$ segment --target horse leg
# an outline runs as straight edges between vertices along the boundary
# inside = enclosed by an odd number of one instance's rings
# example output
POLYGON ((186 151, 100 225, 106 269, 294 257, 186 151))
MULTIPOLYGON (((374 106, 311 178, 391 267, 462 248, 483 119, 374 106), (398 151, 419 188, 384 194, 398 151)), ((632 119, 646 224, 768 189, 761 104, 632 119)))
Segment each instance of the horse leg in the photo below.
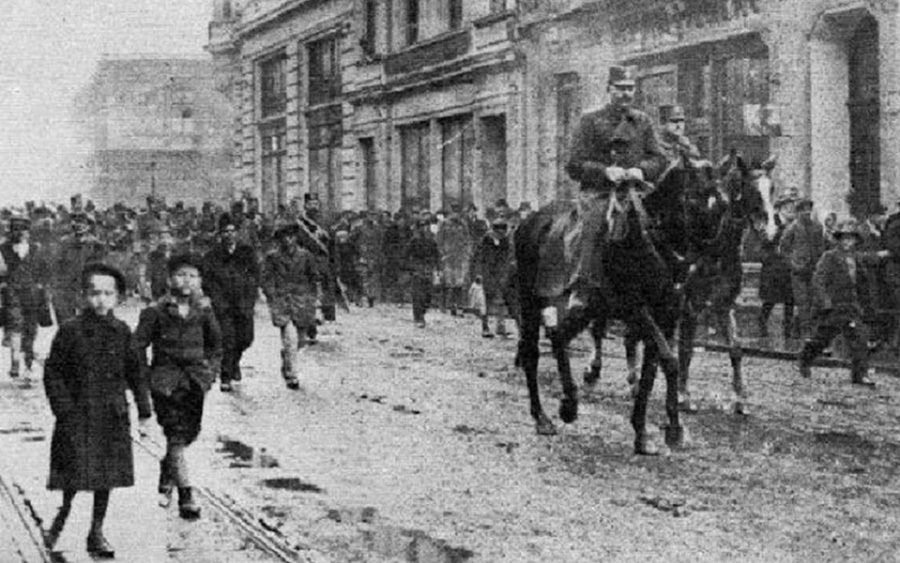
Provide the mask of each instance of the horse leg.
POLYGON ((668 424, 665 431, 665 442, 670 447, 679 447, 684 445, 684 429, 680 421, 679 412, 679 395, 678 390, 679 380, 678 363, 663 363, 663 368, 666 379, 666 399, 665 401, 668 424))
POLYGON ((596 385, 599 381, 602 367, 602 345, 603 339, 606 329, 606 323, 596 318, 590 325, 590 331, 594 346, 593 352, 589 366, 584 373, 584 385, 586 391, 593 390, 596 385))
POLYGON ((539 340, 541 320, 540 309, 537 304, 529 305, 523 304, 522 311, 522 330, 520 334, 517 356, 518 361, 525 373, 529 395, 531 415, 535 422, 537 433, 541 435, 553 435, 557 432, 552 422, 544 412, 541 403, 537 376, 539 356, 539 340))
POLYGON ((631 329, 626 328, 624 340, 628 373, 626 381, 630 387, 632 399, 637 395, 637 385, 639 378, 639 371, 637 359, 637 349, 640 339, 635 332, 631 329))
POLYGON ((572 376, 567 348, 572 339, 587 327, 591 319, 577 309, 564 319, 558 330, 554 331, 551 341, 554 355, 556 360, 564 395, 559 408, 560 418, 566 423, 574 422, 577 418, 578 402, 578 389, 572 376))
POLYGON ((729 350, 729 357, 732 369, 732 387, 734 395, 733 409, 735 414, 742 415, 747 415, 748 411, 746 403, 747 395, 742 375, 742 361, 743 351, 739 344, 737 337, 737 325, 735 311, 733 307, 727 311, 728 319, 728 323, 727 342, 729 350))
POLYGON ((644 342, 644 353, 641 374, 634 399, 631 421, 635 434, 635 455, 659 455, 658 447, 648 438, 646 430, 646 417, 648 402, 651 395, 655 379, 659 355, 659 351, 653 339, 647 338, 644 342))
POLYGON ((691 364, 694 352, 694 342, 697 325, 697 316, 692 306, 688 302, 683 311, 680 324, 678 347, 679 365, 677 388, 679 399, 679 406, 686 413, 696 413, 698 409, 691 397, 688 383, 691 364))

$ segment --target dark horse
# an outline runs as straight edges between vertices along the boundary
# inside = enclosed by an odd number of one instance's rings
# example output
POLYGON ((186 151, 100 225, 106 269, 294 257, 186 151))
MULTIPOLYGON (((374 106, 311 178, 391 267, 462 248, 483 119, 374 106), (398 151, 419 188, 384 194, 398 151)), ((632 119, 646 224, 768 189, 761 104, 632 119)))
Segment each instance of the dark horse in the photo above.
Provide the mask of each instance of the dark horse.
MULTIPOLYGON (((641 454, 654 454, 659 451, 648 439, 646 428, 646 411, 658 365, 662 365, 667 381, 666 408, 668 419, 666 443, 678 446, 684 438, 678 411, 678 362, 669 344, 674 335, 679 316, 680 298, 677 288, 678 267, 667 256, 676 254, 683 245, 685 229, 678 226, 680 213, 673 214, 674 220, 651 220, 655 209, 679 209, 681 197, 676 185, 679 174, 668 174, 656 190, 642 200, 633 184, 620 185, 615 196, 625 204, 618 228, 610 228, 603 246, 603 288, 590 296, 586 313, 564 315, 558 326, 549 332, 564 394, 560 409, 560 418, 567 423, 577 419, 578 389, 572 378, 567 349, 569 342, 592 323, 595 340, 610 319, 623 320, 630 332, 644 343, 643 363, 631 419, 635 434, 635 452, 641 454), (658 236, 651 236, 653 222, 660 224, 658 236)), ((518 228, 515 240, 515 252, 521 321, 518 357, 527 377, 532 416, 539 434, 554 434, 556 429, 541 407, 537 378, 539 333, 545 311, 553 312, 560 308, 562 294, 552 297, 542 296, 537 284, 542 245, 547 244, 558 218, 573 213, 574 203, 557 201, 543 208, 525 220, 518 228)))
POLYGON ((689 227, 691 238, 690 244, 696 257, 685 283, 685 301, 679 331, 679 403, 683 411, 694 412, 698 409, 692 401, 688 386, 690 366, 693 354, 698 317, 707 310, 716 324, 717 336, 723 340, 728 349, 732 368, 733 411, 742 415, 747 414, 746 395, 742 371, 742 350, 737 339, 737 326, 735 316, 735 302, 740 293, 743 275, 741 250, 744 233, 757 219, 766 219, 767 229, 775 229, 774 209, 771 203, 770 184, 768 173, 774 166, 773 159, 752 168, 737 152, 733 151, 717 165, 720 178, 718 193, 711 199, 687 200, 687 216, 692 223, 689 227))

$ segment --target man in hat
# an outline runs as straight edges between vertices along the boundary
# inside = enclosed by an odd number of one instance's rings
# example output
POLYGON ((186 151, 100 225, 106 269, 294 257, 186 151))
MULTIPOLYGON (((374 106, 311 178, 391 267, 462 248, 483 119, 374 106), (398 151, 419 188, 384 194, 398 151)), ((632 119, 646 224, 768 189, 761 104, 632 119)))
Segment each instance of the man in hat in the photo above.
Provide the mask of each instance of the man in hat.
POLYGON ((53 279, 53 302, 59 324, 77 315, 82 306, 82 294, 81 273, 87 263, 102 262, 106 256, 106 246, 91 233, 94 223, 88 214, 81 212, 71 213, 71 233, 61 239, 58 249, 58 254, 54 262, 53 279))
POLYGON ((352 235, 357 245, 358 251, 357 274, 361 282, 362 290, 369 307, 373 306, 376 299, 381 298, 381 274, 384 263, 383 249, 384 235, 384 230, 379 221, 379 212, 369 210, 363 222, 355 228, 352 235))
POLYGON ((147 256, 145 265, 141 276, 143 280, 141 284, 143 297, 146 301, 154 301, 169 293, 168 283, 169 277, 167 264, 174 251, 174 239, 168 226, 160 222, 154 222, 148 243, 152 245, 152 249, 147 256))
POLYGON ((839 246, 824 253, 816 266, 813 278, 816 312, 819 320, 814 336, 805 343, 799 355, 799 369, 803 377, 811 377, 811 363, 831 342, 835 336, 842 333, 849 347, 851 358, 851 380, 853 384, 874 387, 875 383, 868 377, 868 358, 867 337, 863 319, 864 308, 868 305, 866 270, 864 266, 890 256, 890 252, 885 250, 874 253, 863 253, 855 249, 862 240, 862 235, 858 224, 852 218, 841 222, 834 234, 839 246))
POLYGON ((779 251, 779 244, 786 228, 794 218, 794 204, 797 198, 797 188, 790 188, 774 202, 776 231, 772 233, 755 231, 761 238, 761 265, 759 291, 759 297, 762 305, 758 321, 760 337, 768 337, 768 320, 776 304, 783 303, 783 340, 791 339, 793 331, 794 299, 791 283, 791 270, 789 262, 779 251))
POLYGON ((582 184, 579 199, 583 226, 580 258, 571 286, 570 310, 584 309, 588 302, 587 295, 599 288, 602 278, 600 270, 602 247, 602 237, 607 228, 606 214, 611 191, 622 181, 654 181, 665 167, 666 158, 660 147, 652 120, 647 114, 632 107, 634 100, 636 83, 630 70, 626 67, 614 66, 609 69, 608 86, 610 102, 596 112, 588 113, 582 117, 574 134, 566 170, 570 177, 582 184))
POLYGON ((507 335, 505 323, 506 309, 503 296, 511 251, 510 237, 508 231, 508 222, 505 216, 494 211, 492 215, 491 230, 481 238, 475 252, 474 260, 476 277, 481 280, 485 296, 485 310, 479 313, 481 319, 482 337, 487 338, 494 338, 494 333, 490 331, 489 316, 494 313, 497 317, 496 326, 496 334, 502 337, 507 335))
POLYGON ((252 344, 254 337, 254 307, 258 293, 260 270, 255 252, 249 245, 238 242, 238 227, 232 215, 224 212, 219 219, 219 243, 204 256, 203 291, 210 299, 222 332, 223 342, 223 354, 220 376, 220 389, 224 392, 232 391, 232 381, 241 381, 240 360, 242 355, 252 344))
POLYGON ((319 286, 320 276, 315 258, 311 252, 297 243, 301 227, 296 221, 285 221, 275 225, 274 235, 278 246, 266 255, 263 267, 262 287, 267 300, 273 325, 279 328, 281 336, 282 375, 288 388, 294 390, 300 389, 297 359, 298 350, 305 344, 310 330, 316 323, 316 303, 320 291, 319 286))
POLYGON ((437 245, 429 230, 430 222, 424 219, 419 219, 414 228, 405 252, 406 266, 411 276, 411 292, 414 323, 422 329, 426 326, 425 315, 430 301, 432 285, 435 271, 440 267, 440 259, 437 245))
POLYGON ((802 338, 807 338, 812 335, 813 311, 813 275, 818 261, 826 249, 824 229, 812 216, 813 202, 807 198, 799 198, 794 205, 796 214, 794 220, 785 230, 779 244, 779 253, 789 261, 791 272, 791 284, 797 315, 793 330, 802 338))
POLYGON ((4 329, 9 340, 11 358, 10 377, 19 377, 23 357, 26 370, 31 371, 34 358, 34 343, 37 333, 39 312, 41 307, 47 305, 47 297, 43 284, 47 274, 45 261, 39 256, 30 240, 31 221, 22 214, 13 214, 9 220, 9 235, 0 247, 0 256, 6 268, 5 274, 0 277, 3 283, 4 329))
POLYGON ((451 315, 456 316, 463 306, 463 297, 464 289, 469 278, 474 248, 468 226, 459 213, 459 205, 454 203, 451 207, 451 212, 439 228, 436 239, 442 267, 442 280, 445 290, 451 315))

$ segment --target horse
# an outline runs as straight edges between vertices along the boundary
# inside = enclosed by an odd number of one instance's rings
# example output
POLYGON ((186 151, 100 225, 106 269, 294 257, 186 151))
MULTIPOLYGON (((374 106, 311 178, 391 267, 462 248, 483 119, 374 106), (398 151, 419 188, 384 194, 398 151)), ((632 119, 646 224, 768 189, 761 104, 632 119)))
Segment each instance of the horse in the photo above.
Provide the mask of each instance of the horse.
POLYGON ((743 274, 741 248, 745 231, 752 226, 754 221, 762 217, 766 218, 766 230, 775 230, 775 214, 771 199, 768 173, 774 166, 774 160, 770 159, 757 168, 758 177, 738 152, 732 151, 718 163, 719 188, 714 197, 706 199, 700 198, 686 201, 687 218, 694 223, 688 227, 692 235, 690 245, 697 257, 686 278, 684 288, 684 305, 680 321, 678 346, 679 366, 679 406, 682 411, 692 413, 698 410, 692 399, 688 385, 698 319, 702 312, 707 312, 716 322, 717 334, 723 338, 729 352, 732 369, 733 411, 739 415, 747 415, 747 396, 742 373, 742 349, 737 339, 737 325, 735 317, 735 302, 740 293, 743 274))
POLYGON ((563 422, 570 423, 577 419, 578 403, 578 388, 571 375, 567 345, 590 324, 595 341, 599 343, 608 321, 615 319, 624 321, 629 330, 644 343, 643 365, 631 417, 637 454, 656 455, 659 448, 649 440, 646 430, 646 410, 658 366, 662 365, 667 380, 666 407, 668 422, 665 438, 668 445, 677 446, 683 442, 683 428, 679 420, 677 387, 679 364, 668 342, 673 338, 678 318, 677 267, 663 257, 682 247, 683 229, 673 228, 677 221, 659 221, 664 237, 651 237, 648 207, 671 209, 680 196, 667 183, 676 183, 678 173, 666 175, 651 195, 642 200, 635 182, 624 182, 611 197, 622 203, 617 225, 607 230, 602 259, 603 285, 589 296, 587 308, 574 314, 564 313, 558 324, 554 317, 567 293, 547 294, 539 289, 538 278, 543 246, 551 244, 554 228, 562 218, 572 215, 575 207, 572 202, 553 202, 529 217, 519 226, 515 240, 516 277, 518 284, 521 329, 517 357, 525 373, 530 399, 530 410, 538 435, 554 435, 557 429, 543 410, 540 399, 537 376, 539 354, 538 343, 542 321, 553 330, 548 330, 564 394, 558 411, 563 422))

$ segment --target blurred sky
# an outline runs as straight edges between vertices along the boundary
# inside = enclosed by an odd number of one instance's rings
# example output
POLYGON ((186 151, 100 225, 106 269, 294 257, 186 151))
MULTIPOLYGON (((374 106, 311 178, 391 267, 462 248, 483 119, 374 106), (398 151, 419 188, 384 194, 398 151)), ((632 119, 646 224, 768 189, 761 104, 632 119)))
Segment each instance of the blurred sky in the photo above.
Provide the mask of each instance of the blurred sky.
POLYGON ((4 15, 0 20, 0 167, 0 205, 19 204, 27 200, 67 202, 70 195, 87 189, 80 171, 89 149, 78 142, 78 128, 72 114, 73 96, 87 84, 102 54, 123 55, 135 53, 201 55, 207 38, 207 26, 212 14, 212 0, 0 0, 4 15))

